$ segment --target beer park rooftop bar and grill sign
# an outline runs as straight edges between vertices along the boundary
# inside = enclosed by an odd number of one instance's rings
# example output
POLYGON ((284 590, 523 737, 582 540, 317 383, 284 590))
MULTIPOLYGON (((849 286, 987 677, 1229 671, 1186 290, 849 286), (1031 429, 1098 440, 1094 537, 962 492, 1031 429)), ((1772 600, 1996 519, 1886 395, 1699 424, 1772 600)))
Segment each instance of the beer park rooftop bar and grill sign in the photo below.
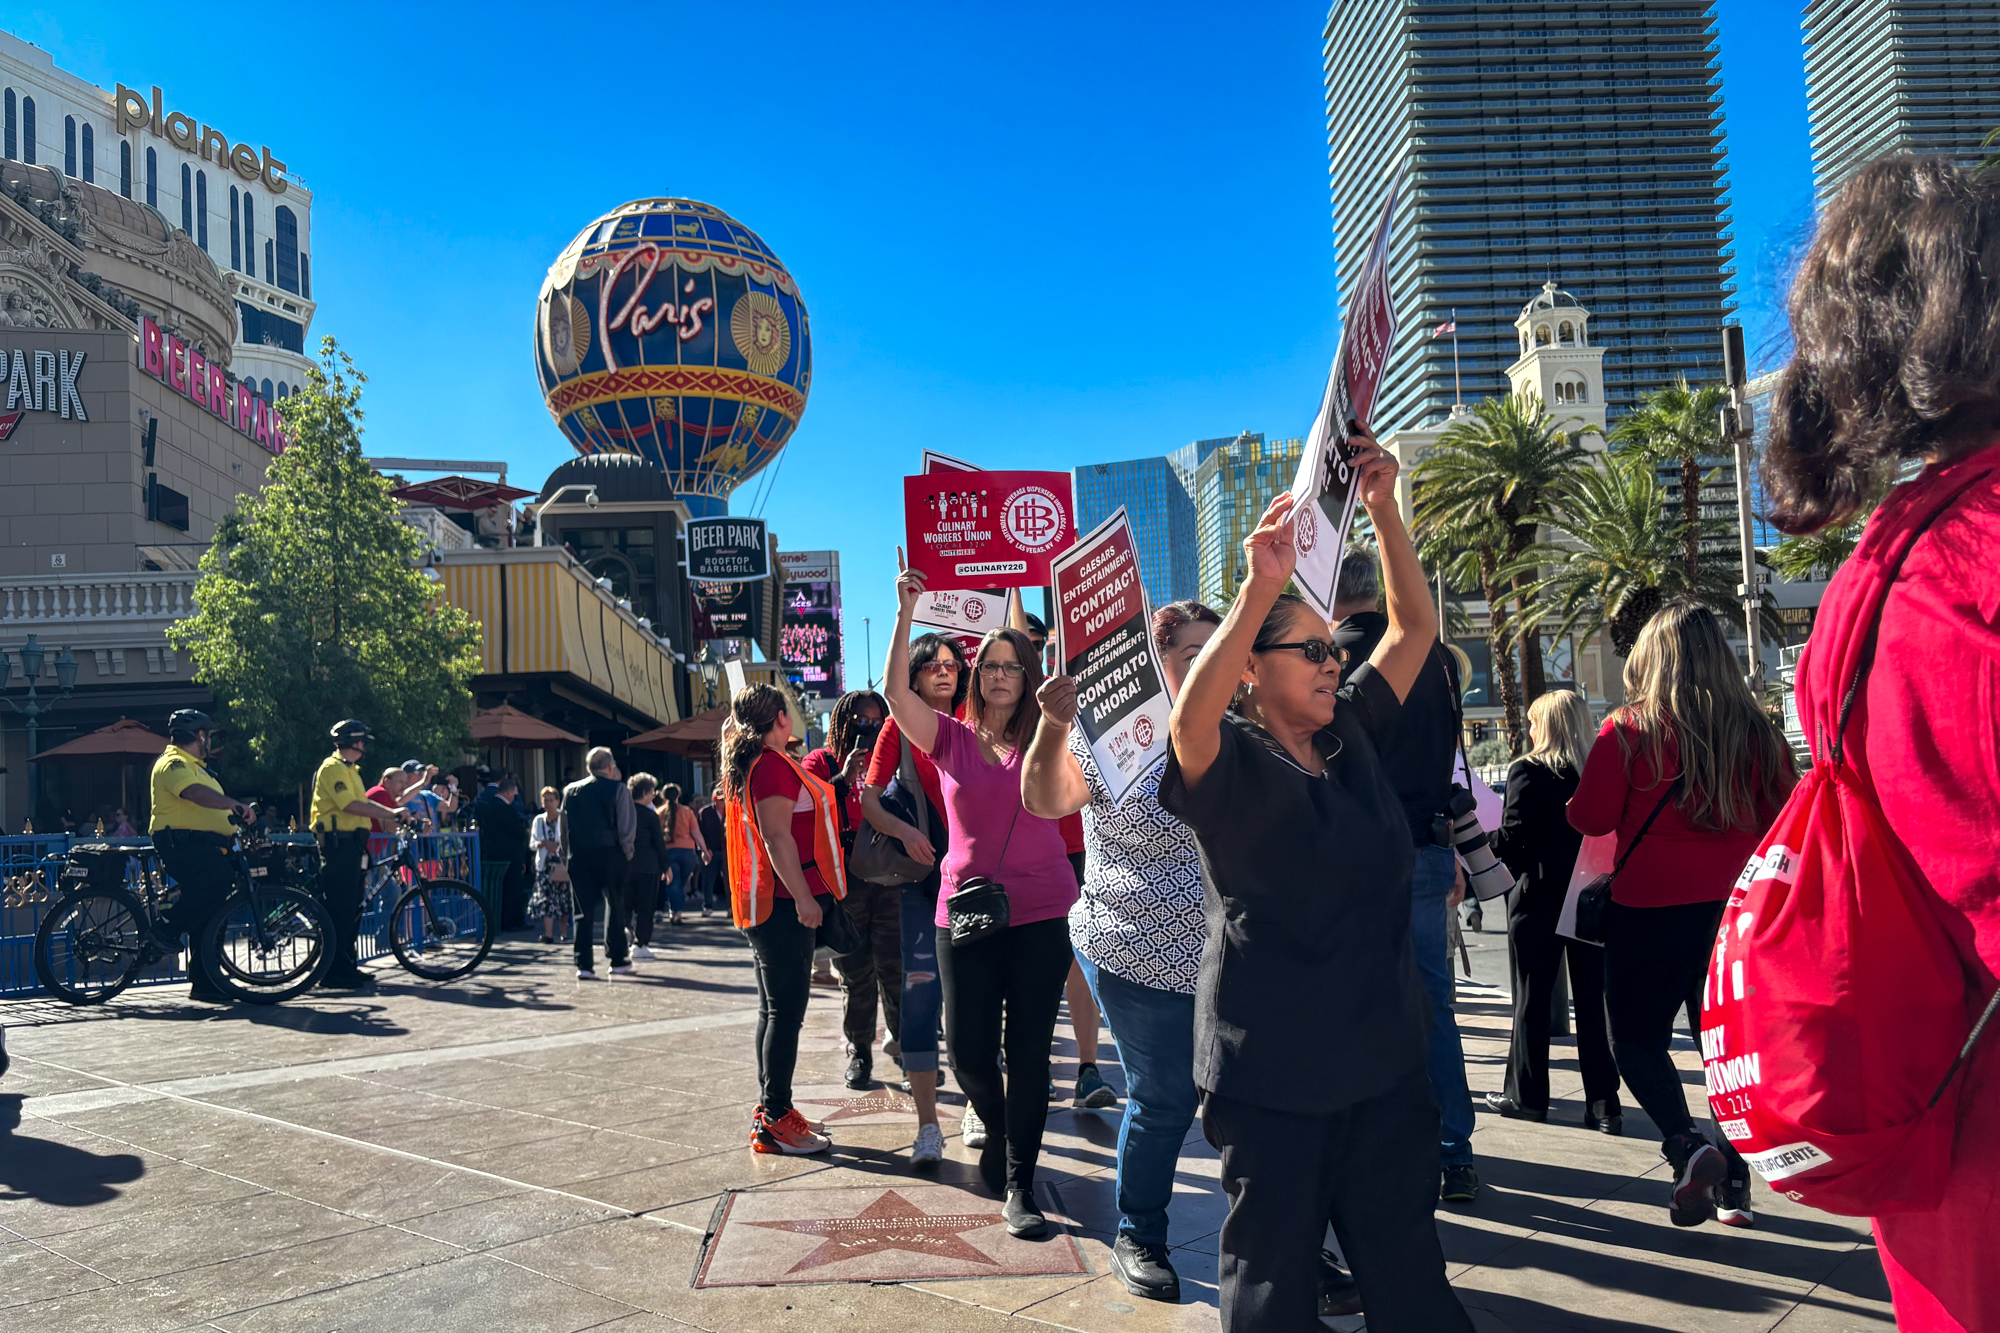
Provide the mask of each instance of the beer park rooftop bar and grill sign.
POLYGON ((687 578, 696 583, 746 582, 766 579, 771 575, 765 522, 757 519, 720 517, 691 520, 685 526, 687 578))
POLYGON ((231 384, 220 366, 207 360, 201 353, 142 314, 137 343, 137 365, 147 374, 202 408, 274 454, 283 452, 287 442, 278 416, 270 404, 253 391, 247 378, 231 384))

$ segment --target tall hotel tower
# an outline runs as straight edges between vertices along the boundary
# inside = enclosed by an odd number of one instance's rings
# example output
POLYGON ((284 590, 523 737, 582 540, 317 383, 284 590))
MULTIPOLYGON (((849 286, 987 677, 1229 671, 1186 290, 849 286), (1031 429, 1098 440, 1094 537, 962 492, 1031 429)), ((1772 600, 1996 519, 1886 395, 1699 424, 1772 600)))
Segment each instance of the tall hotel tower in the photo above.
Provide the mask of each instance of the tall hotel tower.
POLYGON ((1942 154, 1969 166, 1991 152, 1980 141, 2000 124, 2000 0, 1810 0, 1803 21, 1815 192, 1822 207, 1859 166, 1886 153, 1942 154))
POLYGON ((1605 404, 1612 422, 1644 393, 1684 375, 1695 382, 1720 379, 1720 326, 1734 305, 1720 78, 1713 7, 1688 0, 1334 0, 1322 38, 1340 302, 1348 308, 1384 198, 1400 177, 1388 281, 1402 321, 1374 417, 1377 431, 1431 427, 1443 421, 1456 401, 1453 340, 1433 331, 1456 315, 1458 366, 1466 402, 1508 391, 1507 367, 1521 355, 1515 321, 1525 302, 1551 279, 1590 311, 1593 346, 1604 349, 1605 404))

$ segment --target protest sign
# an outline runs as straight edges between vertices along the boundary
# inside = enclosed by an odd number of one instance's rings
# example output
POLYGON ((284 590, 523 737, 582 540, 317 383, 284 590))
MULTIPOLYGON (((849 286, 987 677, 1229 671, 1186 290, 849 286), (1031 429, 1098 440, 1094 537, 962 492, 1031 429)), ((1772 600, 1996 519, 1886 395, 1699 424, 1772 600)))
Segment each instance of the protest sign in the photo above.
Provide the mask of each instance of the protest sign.
POLYGON ((981 471, 978 467, 962 460, 927 449, 923 453, 921 472, 927 474, 948 471, 981 471))
POLYGON ((909 566, 925 573, 928 589, 945 590, 1047 586, 1050 560, 1073 543, 1072 482, 1069 473, 1032 471, 938 472, 905 479, 906 528, 909 566))
POLYGON ((1007 625, 1007 604, 1004 596, 965 590, 927 591, 918 598, 912 619, 919 628, 980 636, 993 629, 1007 625))
POLYGON ((741 660, 731 658, 723 664, 728 696, 731 701, 747 689, 746 674, 741 660))
POLYGON ((1051 563, 1061 671, 1076 680, 1080 726, 1113 803, 1120 804, 1167 747, 1170 704, 1151 633, 1151 615, 1124 507, 1051 563))
POLYGON ((1292 486, 1297 563, 1293 578, 1300 593, 1322 615, 1331 618, 1336 582, 1357 499, 1349 442, 1349 421, 1368 422, 1397 327, 1397 317, 1387 284, 1387 257, 1391 220, 1399 189, 1393 187, 1383 209, 1343 328, 1321 404, 1292 486))

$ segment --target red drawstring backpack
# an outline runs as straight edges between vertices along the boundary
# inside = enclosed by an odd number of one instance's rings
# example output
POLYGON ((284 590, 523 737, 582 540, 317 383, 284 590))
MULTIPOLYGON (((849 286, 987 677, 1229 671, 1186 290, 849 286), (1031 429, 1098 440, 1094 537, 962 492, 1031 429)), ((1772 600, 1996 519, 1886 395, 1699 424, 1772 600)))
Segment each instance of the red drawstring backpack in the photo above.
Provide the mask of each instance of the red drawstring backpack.
POLYGON ((1863 581, 1851 623, 1818 623, 1808 653, 1829 654, 1849 686, 1839 700, 1817 699, 1812 717, 1802 718, 1815 760, 1735 885, 1721 920, 1705 989, 1701 1046, 1710 1103, 1721 1132, 1772 1187, 1824 1212, 1860 1216, 1929 1210, 1938 1204, 1949 1168, 1959 1096, 1956 1072, 1994 1011, 1969 1024, 1966 970, 1926 901, 1922 875, 1882 816, 1874 791, 1843 755, 1844 731, 1871 664, 1883 606, 1905 558, 1939 514, 1985 473, 1983 469, 1933 500, 1929 513, 1902 513, 1900 523, 1871 522, 1843 577, 1863 581))

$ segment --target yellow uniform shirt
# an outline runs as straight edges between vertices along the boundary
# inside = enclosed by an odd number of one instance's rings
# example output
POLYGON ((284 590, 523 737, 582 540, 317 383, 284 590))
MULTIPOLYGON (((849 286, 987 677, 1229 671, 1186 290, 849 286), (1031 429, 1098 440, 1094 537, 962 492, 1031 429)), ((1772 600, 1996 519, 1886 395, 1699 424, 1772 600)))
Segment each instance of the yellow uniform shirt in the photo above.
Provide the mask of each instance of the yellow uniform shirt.
POLYGON ((230 810, 205 808, 183 798, 182 793, 192 786, 202 786, 222 795, 224 789, 201 762, 180 747, 170 744, 161 753, 151 772, 151 810, 149 831, 155 833, 168 829, 200 831, 230 834, 235 831, 230 810))
POLYGON ((344 761, 336 751, 323 760, 315 776, 311 809, 311 826, 314 832, 368 830, 374 828, 370 816, 345 814, 345 807, 355 801, 365 799, 367 788, 357 767, 344 761))

